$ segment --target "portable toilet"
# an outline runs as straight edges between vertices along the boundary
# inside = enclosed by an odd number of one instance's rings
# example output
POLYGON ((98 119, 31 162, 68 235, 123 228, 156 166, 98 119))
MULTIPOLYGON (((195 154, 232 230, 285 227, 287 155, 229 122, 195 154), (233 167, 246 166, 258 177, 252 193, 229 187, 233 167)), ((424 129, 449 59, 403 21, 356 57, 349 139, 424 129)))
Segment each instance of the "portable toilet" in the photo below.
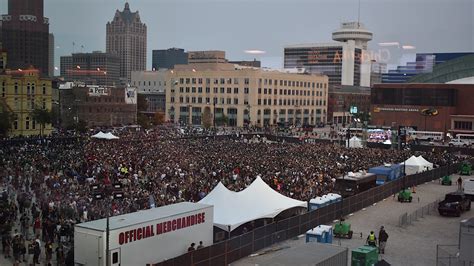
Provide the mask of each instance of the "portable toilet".
POLYGON ((325 202, 321 197, 317 197, 315 198, 310 200, 309 205, 309 211, 315 210, 324 206, 325 206, 325 202))
POLYGON ((328 196, 332 197, 334 200, 334 202, 340 202, 342 200, 342 196, 338 194, 334 193, 329 193, 328 196))
POLYGON ((323 230, 324 234, 324 243, 332 243, 333 239, 333 230, 332 226, 328 225, 320 225, 319 227, 323 230))
POLYGON ((306 243, 310 242, 314 242, 325 243, 324 241, 326 240, 325 233, 321 227, 320 229, 320 226, 317 227, 307 231, 306 234, 306 243))
POLYGON ((323 203, 321 207, 327 206, 327 205, 331 204, 331 199, 326 195, 324 195, 321 197, 324 203, 323 203))

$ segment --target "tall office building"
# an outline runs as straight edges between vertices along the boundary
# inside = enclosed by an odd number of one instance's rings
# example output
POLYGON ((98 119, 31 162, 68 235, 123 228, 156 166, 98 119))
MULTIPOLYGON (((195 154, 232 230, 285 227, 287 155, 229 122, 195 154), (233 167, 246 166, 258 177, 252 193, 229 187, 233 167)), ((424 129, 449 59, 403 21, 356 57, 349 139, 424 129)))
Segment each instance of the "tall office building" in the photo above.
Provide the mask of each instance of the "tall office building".
POLYGON ((2 16, 2 37, 3 47, 8 53, 8 66, 12 69, 26 69, 32 66, 40 70, 41 76, 49 76, 49 70, 48 64, 49 60, 49 19, 43 16, 44 7, 43 0, 8 0, 8 14, 2 16))
POLYGON ((382 75, 382 83, 404 83, 410 80, 411 78, 420 74, 429 73, 433 72, 433 67, 442 63, 458 58, 465 56, 474 54, 474 53, 470 52, 464 53, 417 53, 414 62, 409 62, 404 66, 399 66, 395 69, 390 70, 382 75))
POLYGON ((55 47, 54 42, 54 36, 51 32, 49 35, 48 42, 48 49, 49 53, 48 58, 48 76, 50 77, 54 77, 54 51, 55 47))
POLYGON ((307 72, 328 75, 330 86, 339 85, 370 86, 370 62, 367 54, 367 44, 372 38, 372 32, 368 31, 360 22, 349 22, 347 23, 342 23, 341 28, 332 33, 333 40, 338 42, 294 45, 284 47, 284 68, 304 68, 307 72))
POLYGON ((112 21, 107 23, 106 28, 106 52, 120 56, 120 77, 129 82, 131 78, 131 72, 145 70, 146 68, 146 58, 147 28, 145 24, 140 21, 139 11, 131 12, 127 2, 123 11, 116 10, 115 16, 112 21))
POLYGON ((170 69, 174 68, 174 65, 179 64, 188 64, 188 55, 183 49, 177 48, 171 48, 164 50, 152 50, 152 68, 156 70, 161 69, 170 69))
POLYGON ((104 53, 99 51, 95 51, 91 53, 75 53, 70 56, 61 56, 61 71, 62 75, 66 81, 81 81, 90 85, 106 85, 111 86, 120 84, 120 58, 114 54, 104 53))

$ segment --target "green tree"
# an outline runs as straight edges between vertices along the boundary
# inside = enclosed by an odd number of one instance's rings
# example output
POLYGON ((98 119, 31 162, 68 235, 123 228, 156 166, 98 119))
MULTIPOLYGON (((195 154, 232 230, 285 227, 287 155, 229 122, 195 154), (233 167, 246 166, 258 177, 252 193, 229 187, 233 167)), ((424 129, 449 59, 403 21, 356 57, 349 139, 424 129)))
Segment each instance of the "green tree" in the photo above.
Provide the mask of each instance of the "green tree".
POLYGON ((11 126, 15 118, 15 115, 7 109, 0 106, 0 136, 5 137, 7 136, 11 128, 11 126))
POLYGON ((43 135, 44 127, 45 129, 46 124, 51 124, 52 115, 50 111, 45 109, 35 107, 31 114, 33 119, 38 123, 40 124, 40 135, 43 135))
POLYGON ((137 121, 138 125, 139 125, 144 129, 148 129, 150 126, 150 121, 149 117, 142 113, 139 113, 137 116, 137 121))
POLYGON ((213 122, 212 119, 212 115, 209 107, 205 107, 202 115, 202 119, 203 127, 207 129, 208 129, 212 126, 213 122))

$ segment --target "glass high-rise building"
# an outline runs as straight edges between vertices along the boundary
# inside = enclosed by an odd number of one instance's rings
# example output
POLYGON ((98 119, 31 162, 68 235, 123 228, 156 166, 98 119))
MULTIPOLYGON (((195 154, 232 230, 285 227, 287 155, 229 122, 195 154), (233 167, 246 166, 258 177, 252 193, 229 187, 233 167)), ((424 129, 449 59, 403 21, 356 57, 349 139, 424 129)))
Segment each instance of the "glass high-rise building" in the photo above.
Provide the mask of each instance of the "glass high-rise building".
POLYGON ((184 49, 176 48, 169 48, 171 49, 157 50, 152 50, 152 68, 156 70, 161 69, 170 69, 174 68, 174 65, 179 64, 188 64, 188 53, 185 52, 184 49))

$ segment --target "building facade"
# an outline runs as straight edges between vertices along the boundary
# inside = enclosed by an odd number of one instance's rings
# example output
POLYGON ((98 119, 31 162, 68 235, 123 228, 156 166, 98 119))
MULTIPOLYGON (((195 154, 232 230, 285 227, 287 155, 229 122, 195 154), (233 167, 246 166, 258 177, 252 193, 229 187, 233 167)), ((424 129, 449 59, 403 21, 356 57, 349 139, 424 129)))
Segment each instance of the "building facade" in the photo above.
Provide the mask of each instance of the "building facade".
MULTIPOLYGON (((168 84, 169 80, 170 71, 161 69, 156 71, 137 71, 132 73, 131 85, 137 88, 139 96, 144 96, 146 103, 146 111, 143 113, 153 114, 158 112, 165 113, 166 99, 166 88, 168 84)), ((141 110, 140 105, 138 108, 141 110)))
POLYGON ((353 117, 355 115, 350 113, 351 109, 357 114, 366 113, 370 113, 371 95, 371 89, 367 87, 351 86, 335 86, 329 89, 328 106, 328 122, 345 125, 349 123, 353 122, 353 117))
POLYGON ((200 64, 177 65, 170 73, 166 96, 166 119, 175 122, 180 122, 186 124, 200 125, 204 123, 203 119, 208 115, 212 118, 212 123, 218 125, 224 125, 241 127, 246 125, 261 126, 270 126, 286 122, 293 125, 310 124, 327 121, 328 76, 290 73, 245 67, 237 67, 233 64, 226 63, 200 64))
POLYGON ((199 64, 208 63, 212 64, 219 63, 227 63, 227 60, 225 55, 225 51, 211 50, 207 51, 189 51, 188 54, 188 63, 191 64, 199 64))
POLYGON ((98 51, 90 53, 75 53, 70 56, 61 56, 61 74, 66 81, 81 81, 90 85, 117 86, 121 84, 120 77, 120 59, 116 54, 105 53, 98 51))
POLYGON ((329 86, 339 85, 362 86, 370 87, 370 61, 367 52, 367 44, 372 38, 372 33, 364 28, 361 23, 353 22, 342 23, 341 28, 333 32, 332 37, 337 42, 331 43, 302 44, 298 45, 292 45, 284 47, 284 68, 303 68, 310 73, 322 74, 329 76, 329 86))
POLYGON ((242 65, 240 66, 255 67, 260 68, 261 66, 261 61, 255 59, 252 61, 229 61, 229 63, 233 64, 242 65))
POLYGON ((409 62, 404 66, 398 66, 397 69, 390 70, 382 75, 382 83, 402 83, 407 82, 411 79, 418 75, 422 74, 431 73, 434 67, 445 62, 469 55, 473 55, 474 53, 417 53, 414 62, 409 62))
POLYGON ((49 35, 48 42, 48 52, 49 50, 48 57, 48 76, 52 78, 53 77, 55 76, 54 71, 55 71, 54 62, 54 53, 55 47, 54 40, 54 36, 51 32, 49 35))
POLYGON ((137 99, 136 88, 130 87, 114 87, 87 85, 80 83, 69 83, 62 85, 59 89, 60 105, 62 126, 66 127, 71 123, 76 123, 79 121, 85 121, 88 127, 107 126, 119 126, 135 124, 137 112, 137 99))
POLYGON ((372 89, 371 94, 372 124, 384 126, 397 126, 412 127, 418 130, 429 131, 460 133, 474 133, 474 104, 473 84, 434 84, 412 83, 402 83, 398 84, 376 84, 372 89), (437 116, 424 116, 422 112, 425 109, 436 109, 437 116))
POLYGON ((146 69, 147 33, 147 26, 140 21, 139 11, 131 12, 127 2, 123 11, 117 10, 112 21, 107 23, 106 28, 106 53, 115 54, 120 57, 120 77, 129 82, 131 78, 131 71, 141 71, 146 69))
POLYGON ((159 50, 152 50, 152 67, 154 70, 165 69, 173 69, 175 64, 188 64, 188 55, 183 49, 179 48, 169 48, 171 49, 159 50))
POLYGON ((49 19, 44 16, 44 5, 43 0, 8 0, 8 14, 2 15, 2 36, 3 48, 8 51, 9 57, 8 67, 11 69, 27 69, 31 67, 40 70, 40 75, 46 78, 49 74, 49 19))
POLYGON ((2 105, 6 104, 8 110, 14 114, 15 119, 11 127, 9 134, 13 136, 25 136, 38 135, 41 133, 45 135, 49 135, 52 129, 51 124, 46 124, 43 130, 39 123, 33 119, 33 110, 40 109, 51 110, 52 104, 51 98, 52 90, 51 80, 40 77, 39 70, 33 69, 26 69, 24 70, 17 70, 0 73, 0 85, 2 105))

